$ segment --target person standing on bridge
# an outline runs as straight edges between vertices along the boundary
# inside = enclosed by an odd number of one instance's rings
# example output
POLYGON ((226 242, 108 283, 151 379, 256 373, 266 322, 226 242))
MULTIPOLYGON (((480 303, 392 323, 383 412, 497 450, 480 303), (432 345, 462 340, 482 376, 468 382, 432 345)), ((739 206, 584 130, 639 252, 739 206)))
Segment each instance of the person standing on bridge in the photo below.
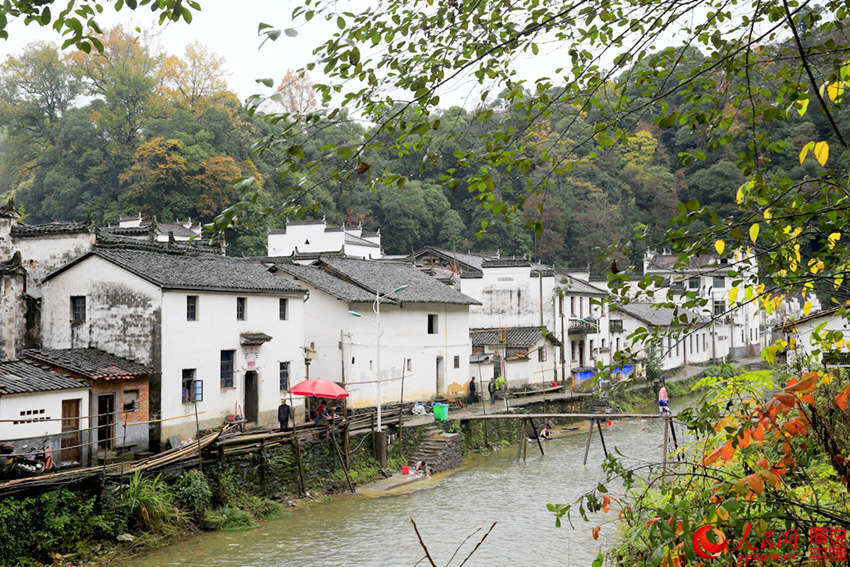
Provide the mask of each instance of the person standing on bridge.
POLYGON ((495 378, 491 378, 490 382, 488 384, 488 390, 490 397, 490 404, 492 407, 495 403, 496 394, 496 389, 495 378))
POLYGON ((291 408, 287 404, 285 399, 281 399, 281 403, 278 409, 278 419, 281 431, 287 431, 291 430, 289 424, 291 419, 294 426, 294 416, 292 415, 291 408))
POLYGON ((469 384, 469 398, 468 402, 470 405, 475 403, 476 397, 476 390, 475 377, 471 377, 469 384))
POLYGON ((672 416, 672 412, 669 406, 669 399, 666 387, 663 381, 660 383, 660 387, 658 391, 658 398, 659 414, 663 415, 665 412, 672 416))

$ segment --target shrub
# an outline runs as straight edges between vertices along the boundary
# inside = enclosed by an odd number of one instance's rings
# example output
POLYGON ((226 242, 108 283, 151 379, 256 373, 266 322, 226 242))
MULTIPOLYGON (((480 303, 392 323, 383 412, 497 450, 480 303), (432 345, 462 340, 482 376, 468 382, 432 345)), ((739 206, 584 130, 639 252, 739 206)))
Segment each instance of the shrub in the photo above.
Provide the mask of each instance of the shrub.
POLYGON ((172 488, 172 493, 174 497, 175 503, 183 509, 192 514, 196 521, 200 521, 204 513, 209 507, 212 501, 212 492, 205 476, 200 471, 194 470, 190 470, 182 473, 172 488))
POLYGON ((129 484, 119 492, 127 507, 131 510, 137 525, 155 532, 160 530, 176 516, 171 495, 161 480, 161 473, 151 479, 143 476, 138 470, 130 480, 129 484))
POLYGON ((257 525, 250 513, 237 508, 225 507, 220 510, 220 514, 223 518, 222 522, 218 525, 220 529, 226 531, 233 531, 253 528, 257 525))
POLYGON ((284 511, 282 506, 277 502, 262 497, 252 496, 247 501, 245 506, 250 513, 256 518, 260 519, 281 517, 284 511))

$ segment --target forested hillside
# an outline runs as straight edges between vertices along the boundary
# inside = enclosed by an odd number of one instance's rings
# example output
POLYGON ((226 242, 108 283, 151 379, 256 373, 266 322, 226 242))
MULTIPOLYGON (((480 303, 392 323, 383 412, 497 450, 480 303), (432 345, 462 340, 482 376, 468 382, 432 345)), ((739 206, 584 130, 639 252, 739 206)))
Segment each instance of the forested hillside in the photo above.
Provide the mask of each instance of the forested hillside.
MULTIPOLYGON (((535 122, 534 143, 526 145, 527 169, 499 172, 497 189, 507 200, 525 179, 550 174, 536 167, 535 152, 563 152, 565 156, 587 158, 566 175, 557 175, 548 189, 518 205, 508 224, 491 221, 484 235, 476 236, 489 213, 463 187, 452 190, 442 177, 450 169, 456 179, 472 174, 480 165, 463 162, 464 150, 475 147, 489 124, 513 120, 510 92, 468 109, 449 107, 440 115, 443 130, 454 133, 437 147, 411 149, 400 156, 385 152, 363 157, 374 172, 391 165, 409 180, 401 187, 369 189, 368 171, 345 183, 314 184, 297 195, 282 190, 293 181, 277 175, 273 152, 251 155, 253 144, 283 124, 271 124, 259 114, 250 115, 226 85, 224 61, 200 45, 192 45, 181 55, 156 53, 141 39, 117 27, 103 36, 104 53, 62 52, 51 44, 37 43, 3 61, 0 86, 0 195, 15 198, 30 223, 93 218, 99 223, 116 223, 119 216, 139 212, 166 221, 189 217, 207 222, 240 197, 232 184, 241 177, 256 176, 262 188, 260 200, 281 210, 293 198, 330 223, 361 222, 367 229, 379 227, 388 253, 405 253, 428 243, 461 250, 499 250, 504 254, 527 254, 565 266, 597 263, 610 244, 635 263, 648 243, 658 242, 680 202, 695 199, 721 213, 732 213, 736 189, 746 180, 736 164, 739 149, 732 143, 707 151, 704 140, 711 123, 699 127, 654 124, 653 105, 632 122, 628 140, 600 140, 592 135, 594 123, 605 118, 609 109, 595 107, 583 112, 553 100, 549 118, 535 122), (525 223, 538 218, 545 221, 540 235, 524 230, 525 223), (472 120, 486 112, 487 120, 472 120)), ((814 159, 800 163, 795 147, 823 137, 830 128, 823 114, 810 108, 803 119, 795 113, 768 126, 776 143, 788 149, 766 166, 783 171, 793 180, 815 172, 814 159)), ((356 142, 367 133, 366 126, 337 117, 300 144, 308 158, 335 160, 321 148, 327 143, 356 142)), ((253 218, 228 237, 233 254, 263 254, 266 228, 281 226, 282 217, 253 218)), ((305 81, 290 73, 280 81, 278 104, 289 110, 313 110, 318 106, 305 81)), ((764 53, 764 76, 752 80, 769 90, 771 59, 764 53)), ((740 101, 730 101, 727 120, 734 125, 740 101)), ((835 158, 846 171, 850 166, 850 149, 835 158)), ((693 48, 683 54, 682 61, 700 61, 700 52, 693 48)), ((839 124, 850 125, 847 108, 838 113, 839 124)), ((677 94, 665 102, 675 108, 677 94)))

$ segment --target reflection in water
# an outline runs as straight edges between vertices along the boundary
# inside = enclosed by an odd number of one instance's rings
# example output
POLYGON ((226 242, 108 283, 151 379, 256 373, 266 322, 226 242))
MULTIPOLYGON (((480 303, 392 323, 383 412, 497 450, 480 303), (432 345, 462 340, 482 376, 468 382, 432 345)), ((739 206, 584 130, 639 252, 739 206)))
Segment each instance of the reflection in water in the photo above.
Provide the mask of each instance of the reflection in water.
MULTIPOLYGON (((290 518, 269 521, 253 531, 206 533, 124 564, 135 567, 184 566, 310 566, 412 566, 423 555, 408 519, 412 515, 437 564, 444 566, 461 540, 477 528, 483 528, 452 561, 456 566, 494 520, 499 524, 466 565, 490 566, 515 565, 543 566, 548 565, 589 566, 597 553, 615 537, 614 523, 603 526, 599 540, 591 539, 591 526, 578 519, 575 531, 567 525, 556 529, 552 514, 546 510, 546 503, 569 503, 604 479, 600 466, 604 457, 596 432, 587 468, 582 466, 585 439, 583 423, 582 434, 545 442, 546 455, 541 457, 535 445, 529 445, 527 464, 514 463, 516 448, 471 461, 463 470, 437 481, 433 487, 403 495, 377 498, 346 497, 293 514, 290 518)), ((609 451, 615 446, 635 464, 642 459, 660 461, 663 425, 660 420, 620 421, 604 433, 609 451)))

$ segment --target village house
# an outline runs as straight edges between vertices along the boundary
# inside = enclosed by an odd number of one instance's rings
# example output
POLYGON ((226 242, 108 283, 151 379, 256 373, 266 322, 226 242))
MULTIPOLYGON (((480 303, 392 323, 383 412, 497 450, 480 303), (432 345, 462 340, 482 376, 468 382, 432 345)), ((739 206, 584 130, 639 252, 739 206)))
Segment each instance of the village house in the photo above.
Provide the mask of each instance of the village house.
POLYGON ((154 251, 119 247, 97 248, 48 275, 43 283, 42 332, 45 349, 94 348, 150 368, 149 416, 163 421, 150 425, 150 448, 155 449, 173 434, 184 440, 195 435, 195 400, 201 429, 218 425, 229 415, 243 416, 247 421, 267 425, 275 424, 282 375, 299 380, 304 376, 303 303, 305 288, 269 273, 262 264, 215 255, 167 250, 154 251))
POLYGON ((845 316, 839 313, 839 306, 813 312, 808 315, 789 320, 775 327, 776 337, 785 341, 784 358, 791 365, 811 363, 846 367, 850 366, 850 324, 845 316))
POLYGON ((50 369, 81 380, 90 387, 90 411, 88 424, 92 429, 89 436, 95 451, 106 453, 111 450, 139 452, 147 451, 149 445, 148 432, 150 381, 151 369, 135 362, 116 356, 95 348, 70 348, 66 349, 32 349, 24 352, 24 357, 50 369))
POLYGON ((155 219, 144 219, 139 212, 136 216, 120 217, 118 225, 102 227, 101 231, 115 235, 145 240, 150 239, 160 242, 167 242, 171 239, 178 242, 199 241, 202 234, 202 227, 200 223, 194 224, 190 217, 184 221, 178 220, 173 223, 160 222, 155 219))
POLYGON ((659 276, 666 282, 659 289, 664 300, 668 289, 679 302, 689 293, 706 300, 707 304, 701 313, 706 319, 711 318, 715 341, 713 358, 718 359, 730 358, 735 359, 758 355, 767 342, 770 334, 763 309, 759 312, 757 302, 741 302, 745 294, 743 289, 739 292, 738 304, 730 304, 730 290, 736 280, 751 282, 755 279, 757 270, 755 258, 740 255, 730 258, 709 254, 692 257, 685 266, 678 255, 647 251, 644 260, 644 273, 659 276))
POLYGON ((47 440, 58 466, 86 462, 87 452, 86 420, 81 419, 89 413, 89 395, 87 383, 64 374, 53 372, 38 365, 24 360, 10 360, 0 362, 0 440, 13 443, 18 453, 23 445, 29 445, 31 451, 37 449, 47 440))
POLYGON ((364 231, 360 225, 350 228, 344 226, 334 227, 328 226, 323 218, 322 220, 310 220, 288 221, 283 229, 270 230, 267 237, 267 252, 269 257, 281 257, 304 254, 338 253, 347 257, 370 259, 378 259, 383 257, 380 231, 364 231))
POLYGON ((381 397, 384 402, 400 400, 403 383, 405 400, 426 400, 442 397, 448 392, 465 389, 470 377, 469 309, 477 301, 417 270, 410 262, 324 257, 312 265, 301 265, 279 259, 274 265, 279 277, 304 286, 310 291, 305 306, 305 345, 312 358, 309 362, 309 375, 338 382, 350 392, 349 405, 355 407, 374 406, 377 402, 376 380, 381 380, 381 397), (380 361, 377 348, 378 330, 375 300, 380 296, 380 361))
POLYGON ((500 328, 469 329, 472 346, 472 376, 481 386, 478 392, 485 392, 487 383, 492 378, 503 377, 507 382, 509 387, 520 387, 532 384, 547 384, 557 379, 557 368, 554 349, 561 344, 554 335, 540 327, 508 327, 500 328))
MULTIPOLYGON (((682 309, 678 311, 656 304, 640 302, 631 302, 626 304, 612 305, 610 318, 611 336, 617 350, 621 349, 625 356, 644 366, 647 357, 646 348, 655 348, 657 358, 662 370, 670 370, 690 364, 706 363, 716 358, 718 337, 713 334, 712 327, 694 311, 682 309), (644 343, 634 344, 627 338, 639 328, 643 328, 656 335, 659 341, 655 347, 650 347, 644 343), (690 320, 698 322, 687 330, 677 324, 679 315, 686 315, 690 320)), ((640 372, 646 371, 643 367, 640 372)))

